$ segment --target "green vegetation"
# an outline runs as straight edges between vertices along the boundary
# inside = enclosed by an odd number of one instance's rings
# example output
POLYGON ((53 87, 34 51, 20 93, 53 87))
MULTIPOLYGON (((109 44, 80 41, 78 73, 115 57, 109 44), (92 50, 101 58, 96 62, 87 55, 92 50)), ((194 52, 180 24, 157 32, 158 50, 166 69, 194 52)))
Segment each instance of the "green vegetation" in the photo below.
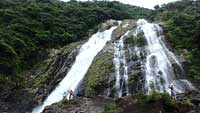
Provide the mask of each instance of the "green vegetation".
POLYGON ((167 40, 177 49, 179 53, 182 53, 185 57, 187 61, 187 72, 186 70, 188 77, 189 77, 199 83, 200 83, 200 18, 199 14, 200 10, 200 1, 196 1, 194 4, 193 1, 186 0, 182 0, 177 2, 168 4, 161 7, 156 6, 156 9, 152 15, 155 16, 155 21, 161 21, 165 23, 166 24, 163 24, 165 31, 167 40))
POLYGON ((135 85, 136 81, 138 78, 136 75, 130 75, 129 78, 128 85, 131 86, 135 85))
POLYGON ((63 109, 67 107, 70 103, 69 100, 65 99, 64 99, 60 102, 59 103, 59 107, 63 109))
POLYGON ((101 94, 99 93, 103 91, 101 90, 103 90, 107 87, 109 87, 107 81, 108 83, 109 77, 109 73, 114 72, 114 67, 112 61, 112 55, 113 57, 112 53, 107 52, 105 53, 101 53, 97 55, 89 69, 87 74, 86 77, 84 90, 86 95, 89 96, 93 96, 97 94, 101 94))
POLYGON ((142 93, 138 93, 137 95, 137 99, 136 103, 140 106, 138 106, 139 109, 138 110, 143 113, 144 111, 144 113, 148 111, 149 109, 150 111, 148 112, 153 112, 151 111, 153 106, 154 109, 162 109, 167 112, 172 113, 174 113, 174 109, 175 109, 177 105, 175 104, 177 104, 175 100, 167 93, 158 93, 154 92, 153 94, 147 95, 142 93), (145 108, 146 109, 141 109, 141 108, 145 108))
POLYGON ((144 38, 144 34, 145 33, 141 32, 136 35, 138 36, 130 35, 130 36, 126 38, 125 43, 128 44, 133 47, 134 46, 143 47, 146 43, 146 39, 144 38))
POLYGON ((154 102, 161 100, 167 105, 171 105, 175 104, 175 100, 167 93, 158 93, 154 92, 153 94, 149 95, 148 95, 141 93, 137 94, 138 96, 138 103, 141 104, 146 104, 154 102))
POLYGON ((142 33, 141 31, 138 35, 137 33, 137 39, 136 37, 137 41, 136 42, 138 47, 143 47, 144 46, 146 41, 144 35, 143 31, 142 33))
POLYGON ((135 38, 132 34, 130 37, 129 35, 126 39, 125 37, 125 42, 123 43, 128 44, 133 47, 135 44, 135 39, 133 38, 135 38))
POLYGON ((33 80, 32 79, 33 83, 31 84, 33 88, 38 89, 36 88, 41 88, 45 86, 48 86, 49 83, 51 83, 52 79, 57 80, 60 78, 63 78, 60 76, 56 76, 56 74, 57 70, 56 72, 54 69, 55 68, 56 69, 60 67, 58 66, 55 65, 59 65, 57 63, 62 59, 67 59, 69 55, 74 49, 75 48, 83 42, 75 42, 71 43, 62 48, 62 50, 60 50, 58 54, 59 54, 61 59, 58 59, 57 57, 56 61, 54 58, 49 58, 41 62, 34 66, 35 70, 38 69, 38 72, 41 72, 36 75, 37 77, 33 80), (51 66, 54 66, 54 68, 52 68, 51 66), (37 76, 38 74, 40 76, 37 76), (53 61, 55 60, 55 62, 53 61))
POLYGON ((97 25, 109 19, 115 19, 117 20, 133 18, 135 19, 140 18, 145 18, 150 10, 129 5, 122 4, 118 2, 107 2, 103 1, 99 2, 78 2, 75 0, 65 3, 58 0, 1 0, 0 3, 0 54, 0 69, 1 79, 0 84, 4 84, 1 82, 7 79, 12 82, 23 71, 31 68, 36 64, 42 60, 46 59, 47 54, 49 49, 53 48, 62 47, 73 42, 79 41, 85 39, 91 33, 91 29, 93 29, 93 33, 97 29, 97 25))
POLYGON ((138 79, 139 76, 138 76, 135 74, 131 75, 129 75, 128 85, 129 87, 133 87, 137 85, 138 79))
POLYGON ((117 104, 111 103, 107 103, 106 105, 105 103, 104 110, 102 113, 118 113, 118 109, 117 111, 118 107, 115 105, 117 104))

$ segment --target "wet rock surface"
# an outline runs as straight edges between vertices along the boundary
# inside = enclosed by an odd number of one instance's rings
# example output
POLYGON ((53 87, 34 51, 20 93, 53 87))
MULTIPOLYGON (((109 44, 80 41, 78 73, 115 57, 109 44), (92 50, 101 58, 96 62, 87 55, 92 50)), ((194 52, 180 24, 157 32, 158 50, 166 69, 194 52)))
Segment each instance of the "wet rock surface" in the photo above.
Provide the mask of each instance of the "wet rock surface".
MULTIPOLYGON (((112 36, 112 40, 109 42, 107 44, 101 52, 97 55, 89 69, 87 73, 83 82, 83 88, 82 88, 87 96, 104 95, 110 97, 114 97, 115 93, 115 83, 116 79, 114 62, 115 42, 120 39, 119 38, 130 30, 134 29, 135 26, 136 28, 136 22, 133 20, 126 20, 121 22, 118 28, 113 31, 112 36)), ((130 49, 127 45, 124 50, 126 55, 126 58, 125 58, 128 62, 127 61, 128 66, 129 74, 133 74, 131 75, 133 76, 129 85, 132 87, 135 86, 138 77, 135 76, 136 71, 131 71, 132 69, 130 68, 134 68, 135 65, 129 65, 132 63, 131 59, 130 59, 133 53, 129 53, 133 50, 127 50, 130 49)), ((126 40, 126 38, 133 38, 129 35, 123 40, 126 40)), ((123 73, 122 67, 121 66, 120 73, 123 73)), ((139 74, 141 72, 140 68, 137 70, 139 74)), ((136 87, 134 87, 134 89, 130 91, 132 92, 136 90, 136 87)), ((128 42, 126 43, 130 43, 132 42, 128 42)))
POLYGON ((85 77, 83 85, 84 87, 84 91, 85 95, 89 96, 100 95, 107 95, 107 96, 111 95, 111 91, 112 91, 114 87, 113 85, 115 80, 114 68, 112 61, 112 51, 110 52, 104 49, 102 53, 101 51, 94 60, 88 72, 85 77))
POLYGON ((176 95, 176 102, 177 102, 179 106, 184 105, 185 107, 180 108, 180 111, 185 111, 183 110, 189 111, 186 113, 200 113, 200 92, 198 91, 191 91, 181 94, 176 95))
POLYGON ((48 95, 57 85, 62 79, 68 71, 70 68, 78 52, 79 45, 80 45, 84 42, 76 42, 78 43, 73 43, 69 45, 59 49, 53 49, 49 51, 49 56, 48 54, 47 59, 36 65, 30 70, 28 70, 22 73, 23 76, 26 76, 24 84, 27 86, 22 88, 24 89, 13 89, 11 93, 7 92, 7 95, 4 99, 4 96, 1 96, 0 101, 0 112, 3 113, 5 112, 10 113, 20 113, 31 112, 33 108, 44 100, 48 95))
POLYGON ((34 97, 34 95, 30 93, 28 92, 30 91, 25 90, 19 91, 21 92, 13 90, 12 94, 11 92, 10 94, 6 99, 2 99, 1 97, 0 102, 0 113, 24 113, 27 111, 33 110, 32 109, 37 102, 33 99, 34 97))
POLYGON ((42 73, 38 78, 37 75, 35 81, 37 81, 35 85, 36 89, 36 100, 40 103, 42 103, 44 100, 57 85, 65 76, 71 67, 73 63, 75 60, 77 54, 78 54, 80 45, 82 43, 75 43, 77 44, 72 44, 74 45, 64 47, 60 54, 55 57, 53 58, 55 58, 49 66, 46 71, 42 73))
POLYGON ((128 31, 134 29, 132 28, 136 27, 136 21, 134 20, 125 20, 121 22, 119 27, 113 31, 112 36, 112 42, 116 41, 117 40, 128 31))
POLYGON ((49 106, 44 109, 43 113, 101 113, 104 109, 104 107, 106 103, 111 103, 115 101, 111 99, 98 96, 94 97, 96 98, 90 98, 82 97, 74 98, 73 100, 67 101, 69 100, 64 100, 61 102, 57 104, 53 104, 52 106, 49 106))
POLYGON ((199 93, 195 92, 189 92, 186 94, 180 95, 179 98, 184 100, 173 100, 170 96, 157 94, 156 95, 147 97, 148 96, 142 96, 142 94, 129 96, 124 97, 116 99, 99 96, 94 96, 93 98, 83 97, 74 98, 74 99, 69 101, 65 100, 61 102, 54 104, 50 106, 46 107, 43 113, 100 113, 104 112, 109 113, 198 113, 200 112, 199 105, 200 105, 199 100, 199 93), (108 103, 116 106, 113 107, 108 107, 108 103), (188 102, 189 95, 193 97, 189 99, 189 101, 188 102), (183 99, 185 98, 186 100, 183 99))

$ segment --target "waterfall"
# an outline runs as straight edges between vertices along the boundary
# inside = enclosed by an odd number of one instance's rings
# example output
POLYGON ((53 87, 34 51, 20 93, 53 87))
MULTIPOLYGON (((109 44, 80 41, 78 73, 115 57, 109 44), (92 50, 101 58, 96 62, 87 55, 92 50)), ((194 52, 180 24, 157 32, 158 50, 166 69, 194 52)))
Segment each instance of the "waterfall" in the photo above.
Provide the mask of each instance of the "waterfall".
POLYGON ((115 47, 114 57, 115 71, 116 81, 115 86, 116 92, 115 96, 117 97, 121 97, 123 93, 123 88, 125 85, 125 94, 128 95, 128 68, 127 64, 126 59, 124 48, 124 41, 123 41, 126 36, 128 35, 129 31, 125 34, 126 35, 121 36, 119 40, 118 40, 114 43, 115 47), (122 70, 124 71, 121 71, 122 70))
MULTIPOLYGON (((33 109, 32 113, 41 113, 44 109, 47 106, 60 101, 64 98, 63 97, 64 92, 65 92, 71 90, 74 92, 86 73, 92 62, 94 58, 103 48, 110 39, 111 41, 111 35, 114 29, 118 28, 116 27, 112 27, 108 30, 106 30, 102 32, 98 32, 91 37, 80 49, 80 51, 78 55, 77 54, 76 59, 72 67, 65 77, 59 84, 55 89, 55 90, 51 92, 51 93, 46 99, 43 104, 33 109)), ((67 93, 67 97, 69 100, 69 96, 68 92, 67 93)))
POLYGON ((180 78, 182 77, 184 72, 180 62, 174 54, 174 53, 169 50, 166 46, 164 42, 164 37, 162 29, 159 25, 151 23, 149 23, 145 20, 140 18, 137 22, 137 27, 136 31, 142 33, 140 32, 144 33, 144 37, 146 41, 147 42, 145 46, 146 50, 145 49, 147 56, 146 54, 145 71, 145 89, 147 94, 149 94, 155 91, 163 93, 166 92, 170 93, 169 84, 173 84, 174 85, 174 89, 176 93, 182 93, 188 90, 194 89, 193 85, 188 81, 180 78))
MULTIPOLYGON (((134 73, 134 69, 128 68, 129 60, 126 60, 126 51, 128 51, 130 55, 130 60, 132 59, 135 64, 132 66, 140 66, 139 71, 141 70, 141 73, 137 76, 141 76, 142 80, 139 80, 140 84, 143 83, 142 90, 143 88, 148 95, 155 91, 162 93, 170 93, 169 85, 172 84, 174 85, 174 89, 176 93, 182 93, 188 90, 195 90, 195 87, 190 82, 183 78, 184 72, 183 68, 180 62, 174 53, 168 49, 165 42, 162 28, 158 24, 149 23, 143 19, 139 19, 137 22, 137 26, 136 30, 132 30, 128 31, 117 40, 114 43, 114 57, 113 61, 115 68, 115 74, 116 80, 114 85, 116 90, 115 95, 117 97, 125 96, 131 93, 130 87, 128 83, 128 79, 132 77, 127 74, 134 73), (132 47, 130 48, 124 44, 125 40, 129 38, 132 33, 134 40, 132 47)), ((98 32, 91 37, 80 49, 79 53, 76 57, 76 59, 70 70, 65 77, 59 84, 50 94, 45 100, 42 105, 37 106, 33 109, 32 113, 41 113, 45 107, 57 102, 61 101, 65 92, 67 93, 67 97, 69 100, 69 90, 76 91, 76 89, 87 72, 95 56, 103 49, 107 42, 111 40, 112 31, 118 27, 111 27, 111 28, 102 32, 98 32)), ((123 28, 129 26, 127 24, 121 27, 123 28)))

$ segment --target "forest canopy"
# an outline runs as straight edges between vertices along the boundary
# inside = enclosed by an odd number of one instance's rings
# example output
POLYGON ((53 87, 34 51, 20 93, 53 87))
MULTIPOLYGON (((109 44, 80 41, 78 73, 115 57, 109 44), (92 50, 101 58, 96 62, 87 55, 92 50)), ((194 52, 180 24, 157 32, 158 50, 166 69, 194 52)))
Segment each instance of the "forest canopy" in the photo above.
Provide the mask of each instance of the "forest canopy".
POLYGON ((200 2, 199 0, 195 1, 186 0, 182 0, 174 3, 165 4, 161 7, 157 6, 154 8, 157 9, 153 12, 152 16, 154 20, 154 21, 165 22, 164 27, 163 25, 166 34, 165 34, 167 39, 174 48, 184 55, 187 61, 186 68, 186 75, 191 78, 190 79, 194 80, 198 83, 200 83, 200 7, 200 2))
POLYGON ((61 47, 76 41, 82 40, 88 37, 88 31, 92 28, 94 32, 97 25, 109 19, 121 20, 124 19, 131 19, 146 18, 150 11, 150 10, 134 6, 124 4, 117 2, 96 1, 90 2, 77 2, 76 0, 72 0, 68 2, 63 2, 56 0, 0 0, 0 65, 0 82, 13 77, 15 77, 24 70, 28 69, 40 61, 46 58, 47 50, 52 48, 61 47))

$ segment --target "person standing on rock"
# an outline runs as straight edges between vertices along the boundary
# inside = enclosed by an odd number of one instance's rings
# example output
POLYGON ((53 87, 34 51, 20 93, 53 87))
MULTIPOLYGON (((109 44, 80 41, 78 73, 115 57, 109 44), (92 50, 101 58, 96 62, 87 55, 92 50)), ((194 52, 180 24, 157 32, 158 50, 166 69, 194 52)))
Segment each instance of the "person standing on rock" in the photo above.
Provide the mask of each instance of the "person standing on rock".
POLYGON ((67 93, 65 91, 63 96, 64 100, 67 96, 67 93))
POLYGON ((76 96, 78 97, 82 97, 83 95, 80 90, 78 90, 76 96))
POLYGON ((69 93, 69 100, 71 100, 72 99, 74 94, 72 90, 68 91, 69 93))
POLYGON ((172 97, 175 98, 174 89, 174 85, 171 83, 169 86, 169 87, 171 94, 172 97))

